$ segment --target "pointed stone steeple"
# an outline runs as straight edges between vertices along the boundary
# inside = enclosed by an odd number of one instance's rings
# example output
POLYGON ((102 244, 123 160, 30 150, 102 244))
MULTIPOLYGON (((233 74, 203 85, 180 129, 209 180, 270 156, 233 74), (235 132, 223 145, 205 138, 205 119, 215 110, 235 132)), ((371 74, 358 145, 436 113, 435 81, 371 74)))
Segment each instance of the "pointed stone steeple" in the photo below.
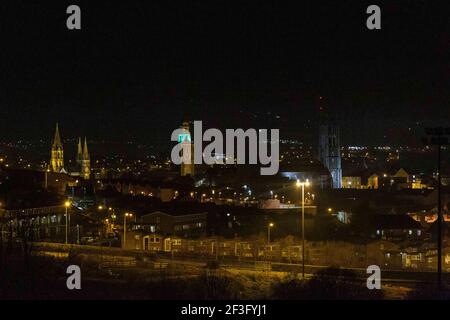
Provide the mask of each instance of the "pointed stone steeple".
POLYGON ((51 153, 50 165, 53 172, 58 172, 58 173, 64 170, 64 159, 63 148, 60 136, 58 124, 57 122, 56 127, 55 134, 52 146, 51 153))
MULTIPOLYGON (((90 178, 91 167, 90 166, 90 157, 87 145, 87 140, 85 136, 84 144, 81 161, 81 175, 84 179, 89 180, 90 178)), ((80 148, 81 146, 81 141, 80 143, 80 148)))
POLYGON ((83 157, 83 152, 82 147, 81 138, 80 136, 78 142, 77 155, 76 160, 79 165, 81 165, 81 164, 83 157))
POLYGON ((54 139, 53 144, 54 149, 56 147, 61 147, 62 149, 62 145, 60 137, 58 123, 56 123, 56 127, 54 139))
POLYGON ((90 158, 87 145, 87 140, 85 136, 84 144, 83 153, 82 157, 83 155, 83 160, 90 160, 90 158))

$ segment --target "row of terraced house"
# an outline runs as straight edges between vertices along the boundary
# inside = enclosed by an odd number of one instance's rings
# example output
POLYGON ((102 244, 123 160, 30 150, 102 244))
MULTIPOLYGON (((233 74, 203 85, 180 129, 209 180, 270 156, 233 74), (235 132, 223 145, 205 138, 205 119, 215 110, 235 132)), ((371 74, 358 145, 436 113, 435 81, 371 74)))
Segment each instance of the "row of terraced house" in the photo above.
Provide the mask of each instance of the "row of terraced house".
MULTIPOLYGON (((126 249, 131 250, 145 251, 149 253, 171 254, 173 256, 212 259, 230 259, 254 261, 269 261, 289 263, 300 263, 302 258, 302 249, 301 240, 292 236, 268 243, 267 239, 255 238, 243 239, 239 238, 229 239, 218 237, 207 237, 196 239, 188 239, 173 235, 167 236, 161 234, 145 232, 140 230, 127 232, 126 249)), ((436 268, 437 252, 433 244, 425 244, 420 247, 406 246, 384 240, 375 240, 366 244, 358 244, 341 241, 305 241, 305 263, 324 266, 331 265, 344 267, 365 268, 369 265, 374 264, 381 266, 385 269, 398 270, 402 269, 421 270, 432 270, 436 268)), ((443 269, 450 272, 450 246, 444 248, 443 269)))

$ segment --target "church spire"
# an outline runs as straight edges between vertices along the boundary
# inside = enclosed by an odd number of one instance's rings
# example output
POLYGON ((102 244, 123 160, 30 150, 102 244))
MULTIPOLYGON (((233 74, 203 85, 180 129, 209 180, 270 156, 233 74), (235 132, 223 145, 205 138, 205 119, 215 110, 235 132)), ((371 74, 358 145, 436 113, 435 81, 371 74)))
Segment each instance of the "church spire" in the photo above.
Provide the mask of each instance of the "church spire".
POLYGON ((64 159, 63 148, 59 132, 58 124, 57 122, 56 127, 55 134, 51 151, 51 155, 50 164, 53 172, 60 172, 64 170, 64 159))
POLYGON ((81 137, 79 137, 78 144, 77 152, 77 156, 76 160, 78 164, 81 164, 81 162, 83 158, 83 152, 82 148, 81 137))
POLYGON ((86 136, 84 142, 83 155, 83 159, 85 160, 89 160, 90 158, 87 145, 87 141, 86 136))
POLYGON ((62 148, 62 145, 59 132, 58 123, 56 123, 56 127, 54 139, 53 143, 53 147, 58 147, 62 148))
MULTIPOLYGON (((84 140, 84 145, 82 154, 81 165, 81 175, 84 179, 89 180, 90 178, 90 173, 91 169, 90 162, 90 158, 88 149, 87 145, 87 141, 86 136, 84 140)), ((81 145, 81 140, 80 142, 80 147, 81 145)))

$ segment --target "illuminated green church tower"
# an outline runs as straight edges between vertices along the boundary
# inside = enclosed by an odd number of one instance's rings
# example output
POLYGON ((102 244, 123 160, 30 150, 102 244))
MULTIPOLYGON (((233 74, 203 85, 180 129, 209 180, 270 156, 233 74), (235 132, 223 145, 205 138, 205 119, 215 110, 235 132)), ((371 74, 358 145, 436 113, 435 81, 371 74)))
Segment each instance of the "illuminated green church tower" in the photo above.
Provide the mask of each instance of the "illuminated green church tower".
POLYGON ((189 121, 184 121, 181 128, 185 131, 178 136, 178 142, 187 145, 187 149, 186 147, 187 154, 182 153, 183 161, 181 165, 181 173, 180 171, 181 176, 185 176, 190 175, 192 178, 195 174, 194 169, 194 145, 192 142, 191 135, 189 129, 189 121))

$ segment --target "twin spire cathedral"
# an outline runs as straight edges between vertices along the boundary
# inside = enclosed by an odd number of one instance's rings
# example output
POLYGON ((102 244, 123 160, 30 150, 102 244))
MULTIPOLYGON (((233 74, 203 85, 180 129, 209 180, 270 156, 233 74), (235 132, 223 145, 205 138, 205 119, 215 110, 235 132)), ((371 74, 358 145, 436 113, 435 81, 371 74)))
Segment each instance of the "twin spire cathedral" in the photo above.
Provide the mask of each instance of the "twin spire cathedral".
POLYGON ((80 137, 78 143, 77 160, 77 164, 80 169, 80 174, 84 179, 88 180, 90 177, 90 156, 88 150, 86 137, 85 136, 84 143, 84 147, 82 148, 81 142, 81 138, 80 137))
MULTIPOLYGON (((75 176, 80 176, 88 181, 90 178, 91 169, 90 162, 90 157, 87 145, 87 141, 85 137, 84 142, 84 146, 82 146, 81 139, 79 137, 78 143, 78 147, 76 159, 76 167, 74 171, 69 174, 75 176)), ((50 168, 52 172, 63 173, 67 173, 64 167, 64 153, 59 131, 58 124, 56 124, 56 129, 51 151, 50 168)))

